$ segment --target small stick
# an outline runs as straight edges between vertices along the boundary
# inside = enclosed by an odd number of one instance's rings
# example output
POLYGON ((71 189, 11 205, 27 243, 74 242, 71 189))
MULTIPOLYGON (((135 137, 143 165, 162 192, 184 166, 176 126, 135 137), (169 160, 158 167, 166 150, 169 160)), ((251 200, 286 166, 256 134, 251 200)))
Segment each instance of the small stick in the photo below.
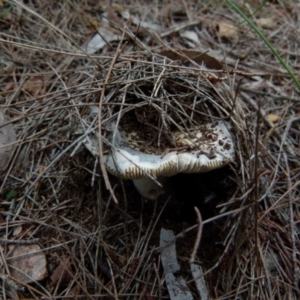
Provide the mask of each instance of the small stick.
POLYGON ((203 226, 202 219, 201 215, 197 207, 194 207, 194 209, 197 215, 198 219, 198 229, 195 243, 192 254, 191 253, 190 263, 193 263, 195 260, 196 253, 198 248, 199 248, 200 241, 201 239, 203 226))
POLYGON ((159 275, 158 269, 156 264, 155 263, 154 261, 153 265, 156 277, 157 277, 158 285, 158 300, 161 300, 162 296, 162 292, 161 289, 162 283, 160 278, 159 275))
POLYGON ((0 238, 0 244, 18 244, 25 245, 34 244, 38 242, 39 240, 39 238, 37 238, 29 240, 11 240, 0 238))

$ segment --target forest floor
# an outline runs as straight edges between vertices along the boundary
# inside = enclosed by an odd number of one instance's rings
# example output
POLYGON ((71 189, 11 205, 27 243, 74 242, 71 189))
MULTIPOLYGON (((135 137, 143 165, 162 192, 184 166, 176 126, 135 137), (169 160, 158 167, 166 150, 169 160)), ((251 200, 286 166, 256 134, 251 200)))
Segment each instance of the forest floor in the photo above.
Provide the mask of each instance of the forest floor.
MULTIPOLYGON (((10 146, 7 160, 3 158, 0 197, 0 288, 3 299, 176 299, 172 294, 162 262, 163 248, 159 246, 162 228, 172 230, 175 236, 176 255, 180 268, 174 276, 183 280, 192 298, 185 299, 300 299, 299 187, 300 159, 300 99, 297 84, 261 38, 227 2, 182 0, 170 1, 116 1, 112 4, 107 1, 32 1, 2 0, 0 4, 0 104, 7 121, 1 124, 12 124, 17 138, 10 146), (93 107, 107 109, 111 93, 133 87, 125 85, 121 69, 151 64, 162 49, 179 51, 183 49, 195 50, 202 54, 204 65, 212 62, 211 71, 202 71, 202 64, 185 67, 191 85, 197 85, 197 78, 204 77, 216 95, 226 94, 230 108, 220 110, 233 125, 232 133, 236 144, 235 160, 224 168, 201 174, 179 174, 171 178, 173 190, 152 201, 143 198, 136 190, 131 180, 122 180, 106 172, 103 166, 103 154, 90 153, 99 148, 87 144, 86 133, 78 124, 93 125, 87 111, 93 107), (204 272, 202 279, 194 278, 191 270, 192 262, 204 272), (199 287, 200 280, 205 293, 199 287)), ((233 1, 255 24, 297 76, 299 71, 300 4, 296 1, 239 1, 233 1)), ((134 85, 136 91, 154 94, 163 71, 155 74, 152 86, 134 85)), ((175 77, 184 71, 173 66, 175 77)), ((97 136, 90 130, 91 140, 97 136)), ((110 148, 103 140, 105 151, 110 148)))

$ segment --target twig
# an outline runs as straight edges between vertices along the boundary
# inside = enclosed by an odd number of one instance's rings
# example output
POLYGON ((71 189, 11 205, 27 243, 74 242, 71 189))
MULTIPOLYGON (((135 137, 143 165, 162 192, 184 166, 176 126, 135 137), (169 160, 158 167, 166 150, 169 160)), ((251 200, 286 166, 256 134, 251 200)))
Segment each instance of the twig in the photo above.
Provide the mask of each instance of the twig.
POLYGON ((158 284, 158 300, 161 300, 162 295, 161 286, 162 285, 158 270, 157 266, 154 262, 153 264, 153 267, 155 272, 158 284))
POLYGON ((199 247, 200 242, 202 233, 203 226, 202 222, 202 218, 200 213, 197 207, 194 207, 194 209, 197 215, 198 221, 198 229, 196 239, 193 250, 192 255, 191 253, 190 264, 193 263, 194 263, 196 254, 199 247))
POLYGON ((4 244, 14 244, 27 245, 34 244, 39 242, 39 238, 37 238, 29 240, 9 240, 1 238, 0 239, 0 245, 1 243, 4 244))
POLYGON ((256 127, 255 143, 255 147, 254 172, 254 204, 255 210, 254 214, 255 240, 255 250, 257 262, 258 263, 259 253, 259 249, 258 230, 258 220, 259 200, 259 178, 258 174, 259 156, 258 158, 259 150, 259 144, 260 124, 260 116, 261 118, 260 109, 260 101, 258 104, 257 116, 256 127))

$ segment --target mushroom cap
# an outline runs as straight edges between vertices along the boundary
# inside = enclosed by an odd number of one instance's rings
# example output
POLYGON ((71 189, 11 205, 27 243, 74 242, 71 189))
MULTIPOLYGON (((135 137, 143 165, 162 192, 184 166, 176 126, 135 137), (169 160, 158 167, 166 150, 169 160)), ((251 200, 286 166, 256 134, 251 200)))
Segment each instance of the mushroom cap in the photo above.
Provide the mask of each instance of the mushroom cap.
POLYGON ((121 178, 134 180, 143 178, 147 176, 156 178, 163 176, 169 177, 179 173, 196 173, 207 172, 224 166, 233 161, 235 150, 233 139, 228 129, 228 124, 220 120, 213 123, 198 126, 185 132, 181 131, 176 131, 171 133, 172 138, 176 144, 176 148, 165 149, 164 153, 146 153, 139 151, 135 141, 127 139, 126 133, 119 129, 114 128, 115 133, 110 135, 110 141, 113 145, 110 152, 105 158, 105 163, 108 171, 114 175, 121 178))

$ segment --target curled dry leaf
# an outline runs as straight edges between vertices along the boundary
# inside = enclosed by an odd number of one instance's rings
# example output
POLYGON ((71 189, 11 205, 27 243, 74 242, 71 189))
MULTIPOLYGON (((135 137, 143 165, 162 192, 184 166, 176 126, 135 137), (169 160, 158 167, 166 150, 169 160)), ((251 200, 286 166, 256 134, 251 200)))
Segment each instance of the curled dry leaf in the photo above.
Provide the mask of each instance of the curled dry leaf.
POLYGON ((172 230, 167 230, 162 227, 160 234, 161 259, 164 270, 165 277, 167 286, 171 300, 192 300, 194 299, 184 279, 180 276, 173 275, 180 270, 180 266, 177 260, 176 250, 176 246, 174 242, 175 236, 172 230))
POLYGON ((117 41, 120 37, 117 35, 112 31, 105 27, 101 24, 98 29, 99 33, 95 34, 93 38, 85 45, 82 48, 85 52, 89 54, 93 54, 97 52, 99 50, 103 48, 109 43, 113 41, 117 41))
POLYGON ((87 16, 88 21, 93 28, 95 31, 95 29, 97 30, 100 25, 98 20, 90 16, 87 16))
POLYGON ((196 32, 195 31, 188 30, 180 32, 180 36, 183 38, 187 39, 188 40, 188 44, 191 46, 196 45, 200 45, 200 41, 198 36, 196 32))
POLYGON ((276 24, 275 24, 274 20, 270 17, 266 18, 260 18, 256 20, 257 25, 264 28, 269 29, 274 29, 276 24))
POLYGON ((138 16, 133 15, 126 9, 121 6, 116 4, 112 4, 111 8, 115 11, 119 13, 122 17, 125 20, 129 23, 133 23, 132 24, 141 28, 148 29, 156 31, 158 31, 160 30, 160 26, 150 21, 149 22, 141 20, 138 16))
POLYGON ((232 24, 228 22, 222 21, 221 21, 216 24, 217 35, 221 38, 224 38, 229 40, 233 40, 234 41, 238 39, 238 34, 237 27, 232 24))
POLYGON ((53 273, 50 278, 53 285, 55 286, 59 283, 67 283, 73 279, 73 274, 70 261, 69 258, 62 258, 59 265, 54 269, 53 273))
POLYGON ((280 119, 280 117, 278 115, 274 114, 269 114, 265 117, 271 122, 275 122, 274 123, 279 121, 280 119))
POLYGON ((5 170, 7 166, 13 149, 13 145, 10 145, 16 141, 16 134, 14 130, 13 124, 8 124, 4 126, 1 125, 3 125, 7 122, 6 118, 3 112, 0 109, 0 174, 2 174, 5 170))
POLYGON ((44 81, 43 77, 39 76, 33 76, 26 80, 23 86, 23 88, 33 96, 43 95, 45 92, 44 85, 44 81))
POLYGON ((170 59, 175 60, 179 60, 185 65, 191 64, 189 60, 193 60, 195 62, 200 65, 204 64, 207 68, 217 70, 222 70, 223 68, 222 64, 216 59, 208 54, 193 50, 181 50, 175 51, 169 50, 166 50, 159 52, 160 55, 168 57, 170 59))
POLYGON ((81 289, 79 285, 75 285, 66 296, 68 297, 64 298, 66 300, 74 300, 79 298, 76 296, 79 296, 81 291, 81 289))
POLYGON ((11 246, 10 249, 11 250, 7 259, 8 264, 11 276, 19 282, 26 283, 43 280, 48 274, 47 269, 47 263, 45 255, 41 250, 40 246, 36 244, 30 245, 21 245, 11 246))
POLYGON ((124 26, 122 21, 117 15, 114 11, 112 4, 110 3, 107 7, 107 17, 109 21, 113 22, 113 23, 121 28, 123 28, 123 26, 124 26))
POLYGON ((195 284, 200 295, 201 296, 201 300, 208 300, 209 298, 209 291, 206 285, 204 278, 204 274, 200 265, 193 263, 190 264, 192 274, 195 281, 195 284))

